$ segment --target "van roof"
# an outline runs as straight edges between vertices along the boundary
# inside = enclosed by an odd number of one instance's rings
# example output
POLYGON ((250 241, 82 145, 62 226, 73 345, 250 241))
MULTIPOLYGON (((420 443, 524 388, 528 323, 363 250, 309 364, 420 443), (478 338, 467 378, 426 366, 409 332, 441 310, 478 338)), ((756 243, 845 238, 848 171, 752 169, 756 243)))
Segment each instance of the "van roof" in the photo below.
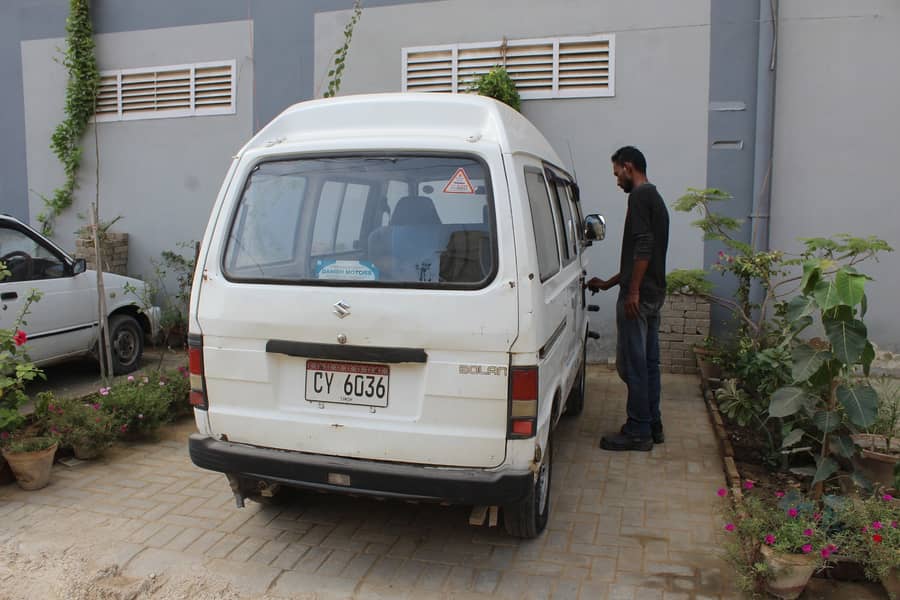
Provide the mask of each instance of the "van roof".
POLYGON ((460 141, 495 141, 504 153, 529 153, 562 168, 563 163, 546 139, 530 121, 506 105, 493 99, 473 94, 427 93, 388 93, 380 94, 354 95, 302 102, 289 107, 276 117, 245 145, 241 152, 271 145, 278 142, 295 142, 346 137, 410 136, 455 138, 460 141))

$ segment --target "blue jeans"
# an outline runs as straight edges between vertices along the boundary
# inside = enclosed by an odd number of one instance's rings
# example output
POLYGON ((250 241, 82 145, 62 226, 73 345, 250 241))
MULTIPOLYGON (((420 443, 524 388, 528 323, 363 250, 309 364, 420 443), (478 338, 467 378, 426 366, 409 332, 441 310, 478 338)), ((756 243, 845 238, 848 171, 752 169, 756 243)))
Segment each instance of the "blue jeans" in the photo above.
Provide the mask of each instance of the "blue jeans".
POLYGON ((661 393, 659 335, 660 311, 664 300, 654 302, 640 301, 639 318, 627 319, 624 309, 624 294, 620 294, 616 305, 617 339, 617 372, 628 388, 626 433, 645 438, 651 436, 651 424, 661 423, 660 398, 661 393))

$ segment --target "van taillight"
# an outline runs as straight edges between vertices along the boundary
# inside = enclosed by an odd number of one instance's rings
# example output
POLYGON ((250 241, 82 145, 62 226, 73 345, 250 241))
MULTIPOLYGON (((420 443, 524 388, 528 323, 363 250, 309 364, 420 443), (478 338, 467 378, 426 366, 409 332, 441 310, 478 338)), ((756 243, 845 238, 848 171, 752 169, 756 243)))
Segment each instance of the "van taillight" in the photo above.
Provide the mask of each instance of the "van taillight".
POLYGON ((190 395, 190 404, 195 408, 204 410, 208 410, 208 402, 206 394, 202 349, 203 347, 203 339, 201 335, 193 334, 189 334, 189 367, 191 388, 190 395))
POLYGON ((516 439, 529 438, 535 436, 539 390, 538 367, 512 367, 510 371, 509 396, 510 403, 509 426, 508 437, 516 439))

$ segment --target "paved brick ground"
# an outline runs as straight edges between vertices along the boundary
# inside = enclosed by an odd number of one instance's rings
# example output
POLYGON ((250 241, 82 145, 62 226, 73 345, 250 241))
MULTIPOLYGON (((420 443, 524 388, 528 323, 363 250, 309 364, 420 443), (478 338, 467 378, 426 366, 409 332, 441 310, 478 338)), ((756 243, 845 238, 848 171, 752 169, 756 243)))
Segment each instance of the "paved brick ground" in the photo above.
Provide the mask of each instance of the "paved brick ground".
MULTIPOLYGON (((247 596, 402 598, 567 598, 631 600, 699 600, 737 597, 727 579, 728 570, 718 557, 721 525, 714 511, 716 489, 724 484, 721 463, 695 377, 665 376, 663 405, 667 442, 650 453, 608 453, 596 447, 600 433, 618 428, 624 416, 624 387, 612 372, 597 368, 589 370, 589 396, 584 415, 574 420, 564 420, 556 436, 552 515, 546 532, 537 540, 525 542, 509 538, 501 530, 469 527, 467 508, 420 505, 305 493, 286 506, 237 509, 223 476, 196 469, 187 456, 185 440, 193 425, 176 426, 158 443, 116 447, 105 460, 73 467, 54 466, 52 484, 41 491, 26 493, 14 486, 0 487, 0 543, 17 542, 21 552, 39 553, 76 546, 81 539, 99 542, 92 557, 96 564, 120 564, 123 576, 135 578, 204 571, 226 581, 247 596)), ((0 587, 15 576, 0 569, 0 587)))

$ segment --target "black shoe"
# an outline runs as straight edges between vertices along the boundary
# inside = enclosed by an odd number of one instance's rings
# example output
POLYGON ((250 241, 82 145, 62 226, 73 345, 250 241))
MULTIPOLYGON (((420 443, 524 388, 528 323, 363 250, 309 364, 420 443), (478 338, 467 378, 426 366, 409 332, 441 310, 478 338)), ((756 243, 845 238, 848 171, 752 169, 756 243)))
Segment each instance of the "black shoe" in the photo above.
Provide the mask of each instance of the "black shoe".
POLYGON ((653 439, 649 437, 643 438, 620 433, 602 436, 600 443, 600 447, 605 450, 614 451, 651 451, 653 447, 653 439))
MULTIPOLYGON (((665 440, 664 432, 662 423, 655 423, 651 425, 651 429, 652 439, 654 444, 663 444, 665 440)), ((625 425, 623 425, 619 432, 623 435, 628 435, 626 432, 625 425)))

